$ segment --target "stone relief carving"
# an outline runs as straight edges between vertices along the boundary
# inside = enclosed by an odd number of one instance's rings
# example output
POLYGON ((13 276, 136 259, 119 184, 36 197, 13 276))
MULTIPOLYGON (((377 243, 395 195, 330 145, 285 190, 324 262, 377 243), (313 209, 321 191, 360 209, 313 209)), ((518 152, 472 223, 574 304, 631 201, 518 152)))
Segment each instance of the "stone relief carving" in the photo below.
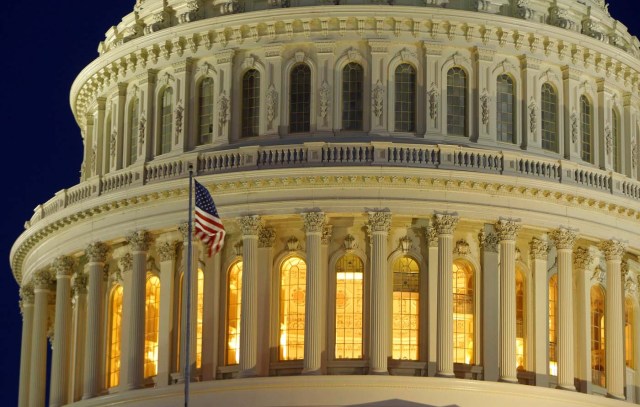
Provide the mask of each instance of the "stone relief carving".
POLYGON ((287 249, 290 252, 298 251, 300 248, 299 240, 295 237, 293 236, 289 238, 286 243, 287 249))
POLYGON ((497 235, 494 233, 487 233, 483 230, 478 234, 478 239, 480 243, 480 247, 489 252, 497 253, 498 251, 499 240, 497 235))
POLYGON ((253 235, 257 236, 260 229, 262 225, 262 221, 260 215, 251 215, 249 216, 244 216, 239 218, 239 222, 243 235, 253 235))
POLYGON ((611 127, 609 123, 607 123, 605 127, 604 132, 605 147, 607 156, 611 156, 613 151, 613 137, 611 127))
POLYGON ((557 249, 572 249, 578 237, 574 230, 563 228, 559 228, 549 233, 549 237, 551 241, 553 241, 557 249))
POLYGON ((158 254, 161 262, 175 260, 176 256, 176 242, 162 242, 156 246, 156 251, 158 254))
POLYGON ((462 239, 457 241, 453 250, 453 253, 461 256, 465 256, 470 254, 470 246, 466 240, 462 239))
POLYGON ((276 118, 277 114, 278 94, 274 85, 272 83, 268 89, 266 95, 266 105, 267 119, 269 128, 271 128, 274 119, 276 118))
POLYGON ((275 241, 276 236, 275 229, 268 227, 263 227, 259 230, 258 239, 258 247, 265 248, 272 247, 275 241))
POLYGON ((571 125, 571 138, 573 143, 576 144, 578 141, 578 116, 576 111, 575 112, 575 109, 571 115, 570 121, 571 125))
POLYGON ((219 96, 218 101, 218 119, 220 130, 222 130, 227 123, 229 118, 230 103, 230 99, 226 94, 226 90, 222 90, 219 96))
POLYGON ((572 30, 575 26, 575 22, 569 19, 569 10, 565 9, 555 6, 554 6, 549 9, 550 14, 549 15, 549 24, 562 28, 572 30))
POLYGON ((390 228, 391 220, 391 213, 378 211, 379 212, 368 212, 368 218, 367 229, 369 233, 378 232, 388 232, 390 228))
POLYGON ((489 118, 490 114, 489 107, 490 97, 485 87, 480 97, 481 108, 482 124, 487 125, 489 122, 489 118))
POLYGON ((436 84, 432 82, 430 89, 427 93, 428 97, 429 110, 430 118, 435 121, 438 116, 438 110, 439 98, 440 94, 436 84))
POLYGON ((620 260, 624 254, 627 245, 617 240, 608 240, 600 243, 599 248, 604 254, 606 260, 620 260))
POLYGON ((596 266, 591 277, 591 282, 594 283, 600 284, 604 286, 605 286, 606 282, 606 274, 604 270, 599 266, 596 266))
POLYGON ((380 80, 378 80, 373 90, 372 106, 374 115, 379 118, 382 116, 383 112, 384 103, 385 89, 380 80))
POLYGON ((118 133, 116 129, 113 129, 113 130, 110 137, 110 155, 113 165, 113 160, 115 159, 116 151, 117 135, 118 133))
POLYGON ((145 139, 145 135, 146 117, 144 111, 143 111, 139 120, 138 131, 138 142, 139 146, 143 146, 145 139))
POLYGON ((516 239, 518 231, 520 230, 521 226, 518 221, 510 219, 502 219, 495 223, 494 228, 498 237, 499 241, 506 241, 510 240, 512 241, 516 239))
POLYGON ((631 158, 632 168, 637 168, 639 151, 638 150, 638 144, 636 140, 637 139, 633 139, 631 143, 631 158))
POLYGON ((178 100, 175 110, 175 143, 177 143, 180 135, 182 134, 183 126, 184 112, 184 108, 181 100, 178 100))
POLYGON ((349 234, 344 238, 343 244, 344 248, 347 253, 350 253, 354 251, 358 246, 353 235, 349 234))
POLYGON ((328 112, 330 96, 330 91, 329 86, 326 80, 324 80, 321 86, 319 91, 320 113, 320 117, 326 120, 328 116, 328 112))
POLYGON ((458 223, 459 219, 456 215, 450 214, 436 214, 433 220, 433 224, 438 234, 438 235, 442 235, 453 234, 454 231, 458 223))
POLYGON ((302 213, 301 215, 303 219, 305 233, 321 233, 326 222, 326 215, 322 212, 308 212, 306 213, 302 213))
POLYGON ((531 133, 535 135, 537 128, 537 105, 535 99, 531 96, 530 102, 528 106, 529 112, 529 128, 531 133))
POLYGON ((589 270, 593 266, 596 259, 595 255, 588 249, 583 247, 579 247, 574 250, 574 264, 577 270, 589 270))
POLYGON ((333 226, 334 225, 325 224, 323 227, 321 239, 321 243, 324 245, 328 245, 331 241, 333 226))

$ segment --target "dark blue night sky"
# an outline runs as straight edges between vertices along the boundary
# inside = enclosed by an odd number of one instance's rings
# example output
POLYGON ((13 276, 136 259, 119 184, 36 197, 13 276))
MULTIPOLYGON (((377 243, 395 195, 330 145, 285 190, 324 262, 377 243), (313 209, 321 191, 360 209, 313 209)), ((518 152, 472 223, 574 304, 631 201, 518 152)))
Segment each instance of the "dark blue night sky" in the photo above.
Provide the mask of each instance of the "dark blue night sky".
MULTIPOLYGON (((12 275, 9 264, 9 251, 14 241, 23 230, 23 223, 30 218, 36 206, 47 201, 59 190, 78 183, 82 149, 81 135, 69 108, 69 90, 76 75, 97 56, 97 47, 108 28, 118 23, 124 15, 133 9, 134 0, 100 2, 83 0, 52 1, 48 0, 4 0, 0 14, 0 68, 2 81, 2 95, 0 99, 0 134, 5 144, 2 156, 3 192, 4 225, 0 245, 5 260, 0 271, 0 345, 4 355, 0 360, 0 370, 4 376, 0 382, 1 405, 12 406, 17 404, 21 331, 21 318, 18 305, 18 287, 12 275)), ((625 22, 631 32, 640 36, 640 2, 627 0, 611 0, 610 12, 613 16, 625 22)))

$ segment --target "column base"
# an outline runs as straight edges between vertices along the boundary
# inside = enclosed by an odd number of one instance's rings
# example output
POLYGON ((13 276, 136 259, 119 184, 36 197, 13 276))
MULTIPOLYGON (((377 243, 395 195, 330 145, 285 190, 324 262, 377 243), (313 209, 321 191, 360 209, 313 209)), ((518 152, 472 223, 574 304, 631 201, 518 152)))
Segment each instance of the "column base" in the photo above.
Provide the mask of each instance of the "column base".
POLYGON ((318 375, 322 375, 322 372, 320 368, 316 369, 302 369, 304 370, 300 373, 303 375, 311 376, 318 375))
POLYGON ((617 400, 625 401, 626 399, 624 395, 615 395, 607 392, 606 397, 609 398, 617 400))
POLYGON ((388 370, 380 371, 376 371, 370 370, 368 374, 371 375, 378 375, 382 376, 389 375, 389 374, 388 370))
POLYGON ((454 373, 446 372, 436 372, 435 377, 451 378, 455 378, 455 374, 454 373))
POLYGON ((241 370, 238 374, 238 378, 249 378, 258 377, 258 376, 254 367, 251 369, 241 370))
POLYGON ((503 383, 507 383, 518 384, 518 381, 516 377, 500 377, 498 381, 503 383))
POLYGON ((556 389, 564 390, 569 391, 571 391, 575 392, 576 391, 576 387, 573 385, 562 385, 558 384, 556 387, 556 389))

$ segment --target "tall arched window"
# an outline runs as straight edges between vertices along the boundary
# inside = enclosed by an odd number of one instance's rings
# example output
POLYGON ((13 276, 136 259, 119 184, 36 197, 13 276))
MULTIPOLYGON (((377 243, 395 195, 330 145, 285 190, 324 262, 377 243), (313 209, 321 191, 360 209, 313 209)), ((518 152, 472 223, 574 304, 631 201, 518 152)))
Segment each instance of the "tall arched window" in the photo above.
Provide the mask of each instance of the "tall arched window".
POLYGON ((335 266, 336 278, 336 292, 335 305, 336 319, 335 326, 336 330, 335 337, 335 359, 361 359, 363 355, 363 318, 364 302, 363 295, 364 265, 360 258, 352 254, 347 254, 339 259, 335 266))
POLYGON ((524 370, 526 366, 525 362, 525 348, 526 344, 525 329, 525 278, 523 272, 518 268, 516 272, 516 366, 518 370, 524 370))
POLYGON ((128 148, 128 153, 127 164, 130 165, 134 164, 137 159, 138 136, 139 120, 139 98, 134 98, 129 105, 129 114, 128 133, 127 131, 128 138, 127 142, 128 148))
POLYGON ((447 130, 448 134, 466 136, 467 134, 467 74, 461 67, 452 67, 447 74, 447 130))
POLYGON ((453 268, 453 333, 454 363, 474 364, 474 322, 475 316, 474 303, 474 271, 470 265, 461 261, 454 261, 453 268))
POLYGON ((592 379, 592 383, 606 388, 606 381, 605 370, 606 364, 605 341, 605 294, 601 286, 596 285, 591 288, 591 354, 592 379))
POLYGON ((159 332, 160 310, 160 279, 156 276, 151 275, 147 280, 146 285, 145 330, 145 345, 144 368, 144 374, 145 378, 157 375, 158 367, 158 354, 159 332))
POLYGON ((404 256, 395 261, 393 265, 393 294, 392 298, 393 302, 392 311, 392 358, 402 360, 419 360, 419 333, 420 299, 419 293, 420 281, 420 271, 418 263, 414 259, 404 256))
POLYGON ((581 109, 581 130, 582 134, 581 145, 581 156, 584 161, 591 163, 593 163, 593 120, 592 122, 593 113, 591 104, 588 98, 583 94, 580 99, 581 109))
MULTIPOLYGON (((197 286, 196 309, 196 367, 200 369, 202 362, 202 334, 203 312, 204 277, 204 273, 202 269, 198 268, 197 286)), ((184 273, 180 276, 179 297, 179 307, 177 333, 177 350, 176 354, 178 363, 180 363, 180 357, 182 334, 181 336, 183 319, 183 303, 186 304, 183 297, 184 291, 184 273)), ((183 366, 179 365, 179 369, 183 369, 183 366)))
POLYGON ((343 98, 342 105, 342 128, 345 130, 363 130, 363 93, 364 71, 361 65, 354 63, 349 63, 343 68, 342 85, 342 94, 343 98))
POLYGON ((621 155, 619 150, 620 146, 620 125, 619 116, 616 110, 614 108, 611 113, 612 119, 612 126, 611 130, 612 142, 612 147, 611 151, 612 155, 612 160, 614 171, 621 172, 621 155))
POLYGON ((107 360, 108 366, 107 370, 108 376, 108 387, 111 388, 119 385, 121 359, 121 345, 123 293, 123 287, 117 284, 112 290, 110 297, 109 312, 109 327, 108 356, 107 360))
POLYGON ((404 132, 414 132, 416 129, 416 71, 414 67, 409 64, 400 64, 395 71, 395 131, 404 132))
POLYGON ((496 123, 497 127, 497 140, 502 142, 515 143, 515 94, 513 78, 507 74, 500 74, 497 79, 497 109, 496 113, 497 117, 496 123))
POLYGON ((291 133, 306 132, 310 132, 311 78, 311 71, 308 65, 304 64, 298 64, 291 69, 290 80, 290 91, 289 108, 290 112, 289 123, 289 130, 291 133))
POLYGON ((627 297, 625 300, 625 325, 624 329, 625 335, 625 358, 626 366, 631 369, 635 369, 635 365, 634 350, 635 352, 634 343, 635 338, 634 331, 634 321, 633 300, 627 297))
POLYGON ((555 152, 559 152, 558 131, 558 103, 556 90, 551 84, 547 83, 542 85, 541 93, 542 95, 542 107, 541 111, 542 129, 542 148, 549 151, 555 152))
POLYGON ((301 360, 304 356, 305 303, 306 301, 306 264, 304 260, 294 256, 287 259, 283 262, 280 271, 280 297, 279 360, 301 360))
POLYGON ((236 261, 229 269, 228 274, 227 297, 227 338, 226 342, 227 346, 226 359, 226 365, 234 365, 239 363, 240 331, 241 299, 242 301, 242 261, 236 261))
POLYGON ((160 120, 160 142, 157 150, 158 154, 164 154, 170 152, 171 148, 171 135, 173 124, 173 91, 170 87, 163 90, 161 97, 160 120))
POLYGON ((201 145, 211 143, 213 135, 213 103, 214 83, 212 78, 206 78, 201 81, 199 88, 198 109, 198 123, 199 127, 198 134, 198 144, 201 145))
POLYGON ((549 371, 550 375, 557 376, 558 372, 557 359, 557 312, 558 300, 557 277, 557 273, 549 279, 549 323, 549 371))
POLYGON ((257 69, 252 69, 245 72, 242 81, 242 137, 259 136, 260 115, 260 73, 257 69))

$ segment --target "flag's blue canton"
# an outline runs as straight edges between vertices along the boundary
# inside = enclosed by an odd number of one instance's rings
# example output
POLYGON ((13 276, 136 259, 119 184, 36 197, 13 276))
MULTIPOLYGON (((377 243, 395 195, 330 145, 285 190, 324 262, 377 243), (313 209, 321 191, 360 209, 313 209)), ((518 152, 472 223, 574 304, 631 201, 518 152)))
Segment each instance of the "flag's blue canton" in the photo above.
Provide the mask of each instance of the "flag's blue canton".
POLYGON ((208 246, 209 256, 214 252, 218 252, 221 248, 224 242, 224 238, 226 233, 223 225, 220 219, 214 202, 208 190, 201 184, 194 180, 195 186, 195 234, 204 244, 208 246))

